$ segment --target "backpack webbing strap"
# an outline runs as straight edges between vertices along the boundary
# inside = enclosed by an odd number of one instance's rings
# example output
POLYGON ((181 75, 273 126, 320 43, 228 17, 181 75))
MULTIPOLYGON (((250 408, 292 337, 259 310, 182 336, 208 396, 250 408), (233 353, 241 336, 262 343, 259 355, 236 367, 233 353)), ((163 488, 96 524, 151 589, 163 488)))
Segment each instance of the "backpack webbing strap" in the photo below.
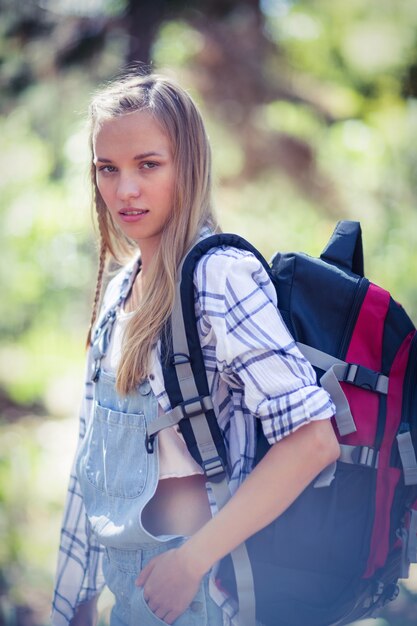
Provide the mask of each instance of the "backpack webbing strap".
POLYGON ((385 395, 388 393, 389 377, 364 366, 344 361, 301 342, 296 342, 297 347, 312 365, 324 371, 329 370, 332 366, 337 365, 344 366, 344 369, 341 368, 335 371, 339 381, 347 382, 356 386, 385 395))
POLYGON ((224 480, 227 487, 227 482, 223 454, 223 450, 219 451, 211 433, 204 408, 204 402, 210 401, 210 409, 214 408, 210 397, 202 394, 209 389, 198 389, 192 367, 184 322, 178 284, 174 307, 171 315, 173 360, 172 361, 178 382, 179 390, 183 400, 174 410, 179 407, 182 412, 186 411, 188 407, 194 407, 194 412, 188 415, 190 419, 190 424, 201 459, 201 464, 209 480, 217 476, 217 481, 224 480))
POLYGON ((177 425, 182 419, 191 418, 202 412, 204 413, 213 408, 212 400, 210 396, 205 396, 179 404, 171 410, 155 418, 147 427, 148 436, 151 437, 163 429, 177 425))
POLYGON ((343 367, 335 363, 320 379, 320 384, 330 395, 336 407, 335 419, 340 435, 343 436, 357 431, 356 426, 346 397, 339 382, 338 377, 341 373, 343 367))
POLYGON ((356 426, 348 402, 339 382, 341 376, 343 380, 343 375, 347 365, 345 362, 305 344, 297 343, 297 347, 305 357, 313 366, 325 371, 325 374, 321 377, 320 382, 322 386, 330 395, 335 405, 336 409, 335 419, 340 435, 343 436, 356 431, 356 426))
MULTIPOLYGON (((199 415, 193 416, 190 422, 203 463, 202 465, 216 501, 219 511, 226 503, 230 497, 226 474, 223 470, 221 481, 213 471, 212 465, 219 457, 212 435, 207 423, 205 412, 199 415)), ((252 571, 247 550, 245 544, 241 544, 231 554, 234 567, 238 593, 239 609, 239 623, 243 626, 254 626, 256 621, 255 614, 255 601, 252 571)), ((174 355, 181 354, 188 355, 189 351, 181 303, 180 284, 178 284, 178 291, 171 317, 172 329, 172 342, 174 355)), ((181 362, 175 366, 179 384, 184 400, 198 396, 198 392, 195 379, 189 359, 181 362)))
MULTIPOLYGON (((213 436, 213 425, 209 426, 208 419, 213 407, 208 391, 208 382, 204 367, 200 368, 198 380, 193 369, 190 354, 181 301, 180 284, 178 284, 174 306, 171 316, 171 345, 167 350, 172 352, 165 358, 164 375, 166 386, 172 388, 172 380, 175 376, 177 389, 176 404, 167 415, 156 418, 148 428, 148 437, 154 437, 159 430, 176 423, 180 425, 185 421, 189 423, 198 453, 198 460, 204 471, 219 510, 223 507, 230 498, 230 493, 222 451, 213 436)), ((244 626, 256 626, 256 613, 253 574, 246 546, 244 542, 231 552, 235 575, 239 606, 239 625, 244 626)), ((191 452, 190 436, 184 438, 191 452)), ((214 416, 218 433, 222 434, 214 416)))
POLYGON ((404 480, 405 485, 413 485, 417 484, 417 461, 410 430, 406 430, 403 432, 398 433, 396 437, 400 456, 403 468, 404 480))
POLYGON ((356 426, 348 402, 339 381, 345 382, 385 395, 388 393, 389 378, 381 373, 372 370, 363 366, 348 363, 335 357, 305 344, 297 342, 297 346, 308 361, 315 367, 326 372, 320 379, 320 384, 331 396, 336 408, 335 420, 341 437, 356 431, 356 426))
POLYGON ((379 462, 379 452, 374 448, 366 446, 356 446, 344 444, 340 444, 340 455, 338 459, 325 468, 318 476, 314 483, 314 488, 319 488, 328 487, 334 479, 338 463, 344 463, 365 466, 373 469, 377 469, 379 462))

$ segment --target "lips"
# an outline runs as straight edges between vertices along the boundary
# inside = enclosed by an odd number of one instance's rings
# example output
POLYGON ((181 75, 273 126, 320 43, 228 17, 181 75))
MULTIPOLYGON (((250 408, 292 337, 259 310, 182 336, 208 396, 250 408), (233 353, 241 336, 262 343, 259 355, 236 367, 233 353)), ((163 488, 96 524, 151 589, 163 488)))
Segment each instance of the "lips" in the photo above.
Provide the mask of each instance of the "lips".
POLYGON ((118 212, 122 215, 129 216, 134 216, 143 215, 149 212, 147 211, 149 210, 141 209, 126 208, 121 210, 118 212))
POLYGON ((122 209, 118 212, 119 214, 119 219, 123 222, 127 224, 131 223, 132 224, 140 222, 145 219, 145 217, 149 214, 149 210, 145 209, 135 208, 131 207, 127 207, 122 209))

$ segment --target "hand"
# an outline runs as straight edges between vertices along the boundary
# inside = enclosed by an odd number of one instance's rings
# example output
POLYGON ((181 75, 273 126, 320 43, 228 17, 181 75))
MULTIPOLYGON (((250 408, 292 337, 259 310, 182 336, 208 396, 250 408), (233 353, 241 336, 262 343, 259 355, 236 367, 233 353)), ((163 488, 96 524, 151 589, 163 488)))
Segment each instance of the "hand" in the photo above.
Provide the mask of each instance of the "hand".
POLYGON ((171 625, 188 607, 198 591, 202 577, 185 557, 180 548, 170 550, 155 557, 142 570, 135 583, 138 587, 143 587, 144 598, 152 612, 160 619, 171 625))

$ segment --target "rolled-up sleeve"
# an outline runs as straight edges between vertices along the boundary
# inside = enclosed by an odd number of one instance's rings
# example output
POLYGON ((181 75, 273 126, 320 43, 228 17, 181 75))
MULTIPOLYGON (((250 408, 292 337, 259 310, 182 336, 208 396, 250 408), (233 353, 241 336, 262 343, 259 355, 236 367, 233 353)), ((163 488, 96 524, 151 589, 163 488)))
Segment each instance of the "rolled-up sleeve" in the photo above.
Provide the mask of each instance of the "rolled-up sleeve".
POLYGON ((215 345, 216 363, 218 370, 231 389, 243 390, 245 404, 251 413, 261 419, 264 432, 268 440, 272 444, 311 420, 330 419, 334 414, 335 408, 327 392, 318 386, 314 370, 298 349, 283 321, 276 304, 276 291, 263 266, 251 253, 231 248, 207 256, 200 264, 198 282, 200 286, 201 324, 204 343, 215 345))

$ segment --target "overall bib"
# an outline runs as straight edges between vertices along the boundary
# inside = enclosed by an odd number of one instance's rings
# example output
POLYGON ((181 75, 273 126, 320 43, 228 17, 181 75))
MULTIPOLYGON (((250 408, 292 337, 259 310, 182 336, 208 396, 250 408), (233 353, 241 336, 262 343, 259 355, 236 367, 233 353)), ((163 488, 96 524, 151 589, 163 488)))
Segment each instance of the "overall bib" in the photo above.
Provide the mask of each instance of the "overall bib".
MULTIPOLYGON (((123 292, 118 302, 105 316, 95 333, 92 350, 95 359, 94 382, 94 415, 89 424, 77 457, 77 471, 86 511, 94 534, 105 548, 103 571, 106 583, 116 598, 111 615, 110 626, 160 626, 166 623, 154 615, 144 600, 143 589, 135 586, 135 581, 141 570, 154 556, 181 545, 187 538, 174 535, 153 535, 144 528, 141 518, 143 510, 154 494, 159 480, 158 446, 154 445, 154 453, 147 453, 145 445, 146 427, 158 414, 157 402, 148 380, 139 385, 136 392, 122 397, 116 392, 114 375, 102 370, 101 361, 107 349, 118 306, 122 304, 126 296, 123 292)), ((208 575, 205 575, 197 594, 188 609, 174 622, 175 626, 217 626, 223 623, 222 612, 208 594, 208 575)))

